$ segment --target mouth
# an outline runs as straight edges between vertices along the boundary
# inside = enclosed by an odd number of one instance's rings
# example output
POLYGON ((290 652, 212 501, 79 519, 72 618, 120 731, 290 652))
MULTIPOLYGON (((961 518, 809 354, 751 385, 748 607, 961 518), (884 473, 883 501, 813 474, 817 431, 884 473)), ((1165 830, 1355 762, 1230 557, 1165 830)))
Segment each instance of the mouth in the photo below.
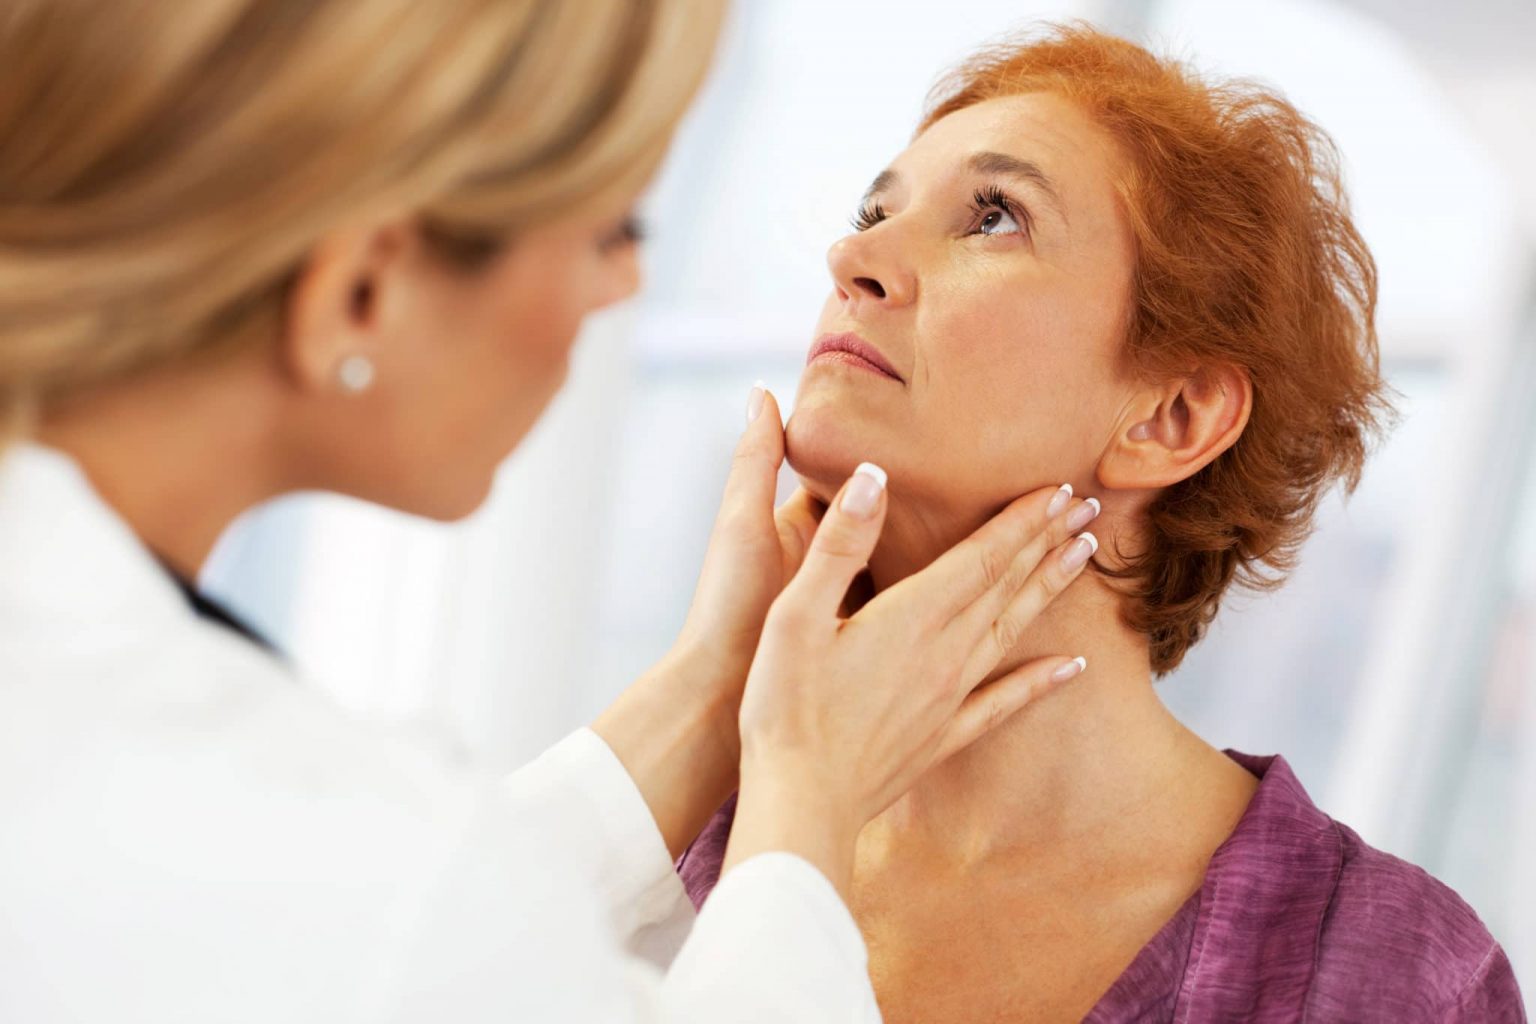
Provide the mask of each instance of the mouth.
POLYGON ((899 375, 884 356, 872 345, 854 333, 826 334, 818 339, 811 349, 807 359, 807 365, 819 361, 835 361, 876 373, 902 383, 904 379, 899 375))

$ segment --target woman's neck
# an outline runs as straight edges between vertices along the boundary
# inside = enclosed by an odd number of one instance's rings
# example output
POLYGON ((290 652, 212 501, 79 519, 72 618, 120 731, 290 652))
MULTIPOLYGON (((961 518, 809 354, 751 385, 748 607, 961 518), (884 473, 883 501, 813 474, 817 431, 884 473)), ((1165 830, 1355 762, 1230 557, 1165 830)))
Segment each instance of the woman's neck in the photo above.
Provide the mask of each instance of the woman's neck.
MULTIPOLYGON (((1089 569, 1045 610, 988 679, 996 678, 1034 658, 1047 655, 1084 656, 1089 666, 1083 674, 1033 703, 963 751, 926 772, 917 785, 868 826, 860 846, 963 868, 998 859, 1045 857, 1069 847, 1106 853, 1201 827, 1203 814, 1210 829, 1224 838, 1251 794, 1251 775, 1189 731, 1167 711, 1152 687, 1147 640, 1120 621, 1118 595, 1089 569)), ((869 570, 869 588, 875 593, 924 567, 938 553, 967 535, 980 523, 958 522, 947 532, 931 518, 919 525, 894 505, 869 570)), ((1092 529, 1106 542, 1119 524, 1112 495, 1092 529)))
POLYGON ((97 491, 154 554, 183 579, 194 581, 220 535, 242 511, 286 489, 273 459, 272 399, 236 366, 165 368, 111 385, 49 408, 37 433, 37 441, 71 455, 97 491))

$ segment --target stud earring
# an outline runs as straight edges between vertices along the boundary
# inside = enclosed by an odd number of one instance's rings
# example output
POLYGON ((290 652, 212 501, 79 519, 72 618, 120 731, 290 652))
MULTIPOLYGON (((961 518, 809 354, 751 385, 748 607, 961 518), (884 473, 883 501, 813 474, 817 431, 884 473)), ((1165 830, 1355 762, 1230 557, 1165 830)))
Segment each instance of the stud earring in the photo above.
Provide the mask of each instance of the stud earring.
POLYGON ((375 368, 371 359, 362 354, 354 354, 345 358, 340 364, 337 371, 337 378, 343 390, 349 393, 358 394, 368 390, 375 378, 375 368))

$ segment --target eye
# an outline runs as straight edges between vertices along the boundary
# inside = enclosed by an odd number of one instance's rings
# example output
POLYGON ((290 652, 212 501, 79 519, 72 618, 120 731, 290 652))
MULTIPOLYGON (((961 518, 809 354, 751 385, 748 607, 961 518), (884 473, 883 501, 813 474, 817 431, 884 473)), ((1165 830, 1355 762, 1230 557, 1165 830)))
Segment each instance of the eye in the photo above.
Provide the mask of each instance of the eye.
POLYGON ((979 220, 975 233, 990 236, 1017 234, 1028 237, 1029 219, 1020 206, 995 185, 986 189, 977 191, 973 198, 973 209, 979 220))
POLYGON ((599 238, 598 247, 601 252, 606 253, 621 249, 637 246, 645 240, 649 232, 643 221, 636 214, 629 214, 617 227, 599 238))
POLYGON ((856 231, 864 231, 885 219, 887 215, 882 205, 876 201, 863 204, 850 221, 852 228, 856 231))
POLYGON ((1011 214, 1005 211, 995 210, 984 215, 978 230, 985 235, 1003 234, 1023 232, 1011 214))

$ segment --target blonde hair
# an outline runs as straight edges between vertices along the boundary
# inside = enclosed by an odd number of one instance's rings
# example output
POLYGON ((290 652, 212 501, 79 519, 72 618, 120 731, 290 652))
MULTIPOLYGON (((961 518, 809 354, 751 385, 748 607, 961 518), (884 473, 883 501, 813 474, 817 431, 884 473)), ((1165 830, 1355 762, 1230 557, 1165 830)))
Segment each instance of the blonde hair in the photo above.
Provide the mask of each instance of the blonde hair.
POLYGON ((472 267, 518 229, 637 188, 654 170, 707 65, 721 17, 719 0, 205 0, 190 4, 169 0, 8 0, 0 12, 0 443, 23 433, 49 398, 169 359, 277 336, 286 291, 316 241, 340 225, 409 214, 443 255, 472 267))

